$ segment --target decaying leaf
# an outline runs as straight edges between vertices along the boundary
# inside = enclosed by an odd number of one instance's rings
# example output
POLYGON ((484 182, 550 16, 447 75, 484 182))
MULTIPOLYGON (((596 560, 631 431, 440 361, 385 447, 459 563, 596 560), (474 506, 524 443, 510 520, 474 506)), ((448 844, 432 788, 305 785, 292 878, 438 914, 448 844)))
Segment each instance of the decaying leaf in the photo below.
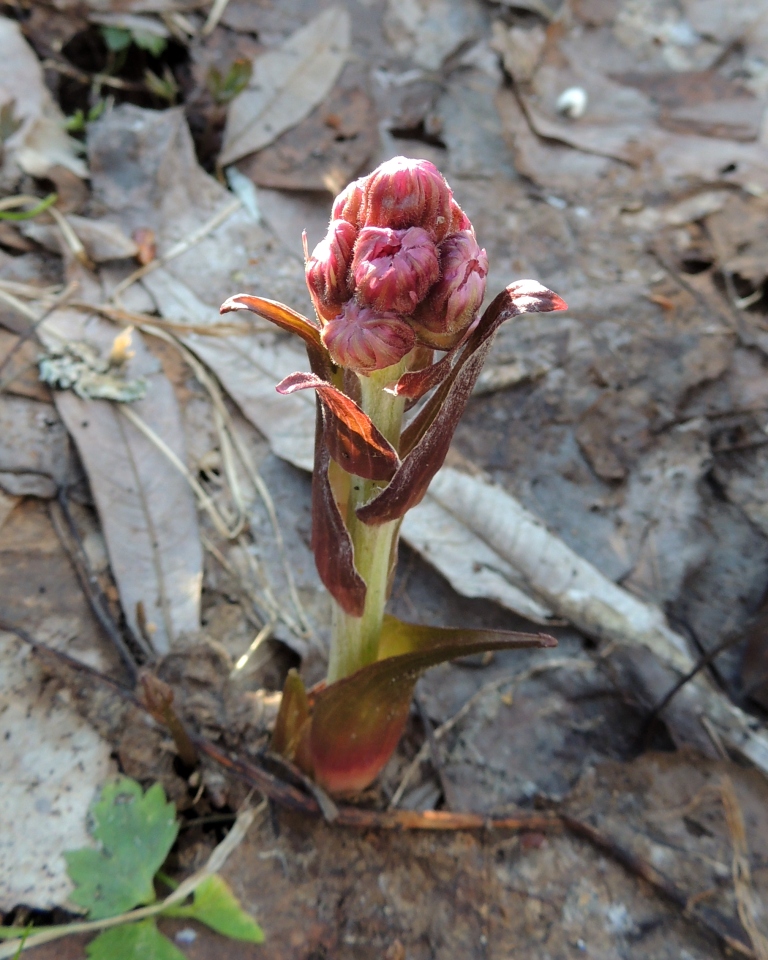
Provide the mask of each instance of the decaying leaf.
POLYGON ((350 19, 347 11, 339 7, 331 7, 295 32, 280 48, 268 52, 257 59, 249 85, 230 105, 219 164, 224 166, 260 149, 308 116, 312 109, 324 100, 339 74, 347 58, 350 38, 350 19))
POLYGON ((342 90, 337 86, 329 95, 325 102, 300 123, 284 133, 274 142, 238 164, 239 169, 259 186, 285 190, 328 191, 336 195, 351 180, 373 155, 377 144, 376 116, 374 104, 364 91, 358 88, 342 90))
POLYGON ((24 38, 18 23, 3 17, 0 21, 0 48, 4 52, 0 61, 0 107, 13 103, 14 116, 21 121, 21 125, 5 141, 6 154, 14 159, 24 172, 42 178, 56 165, 63 166, 79 177, 87 176, 87 167, 78 155, 78 145, 64 130, 64 116, 45 85, 41 65, 24 38))
POLYGON ((76 475, 65 428, 52 405, 27 398, 0 395, 0 488, 13 495, 27 495, 54 497, 58 487, 72 483, 76 475))
MULTIPOLYGON (((137 636, 142 637, 137 611, 142 604, 151 642, 160 654, 168 651, 179 633, 195 633, 199 626, 199 610, 202 575, 202 558, 193 493, 163 451, 108 401, 83 399, 70 391, 56 391, 54 402, 77 446, 93 491, 125 617, 137 636)), ((131 405, 136 416, 184 463, 183 434, 179 411, 172 387, 138 335, 134 337, 135 356, 127 362, 127 379, 144 379, 147 385, 146 398, 131 405)), ((89 343, 102 356, 108 354, 116 336, 114 326, 81 312, 60 310, 46 320, 44 338, 54 349, 63 343, 89 343)))
POLYGON ((446 58, 477 38, 485 25, 482 9, 470 0, 388 0, 385 22, 386 34, 399 56, 410 56, 419 66, 429 70, 439 70, 446 58))
MULTIPOLYGON (((89 258, 96 263, 136 257, 139 252, 139 247, 135 241, 126 236, 118 226, 106 220, 92 219, 69 214, 66 220, 82 243, 89 258)), ((22 233, 48 249, 58 253, 62 252, 62 238, 60 230, 57 225, 31 221, 22 225, 22 233)))

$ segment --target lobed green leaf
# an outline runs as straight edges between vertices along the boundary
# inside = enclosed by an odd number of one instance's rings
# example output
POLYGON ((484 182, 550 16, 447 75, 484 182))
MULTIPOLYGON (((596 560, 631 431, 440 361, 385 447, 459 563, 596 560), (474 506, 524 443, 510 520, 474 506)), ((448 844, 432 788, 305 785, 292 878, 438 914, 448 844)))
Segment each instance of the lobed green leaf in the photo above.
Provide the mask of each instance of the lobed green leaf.
POLYGON ((263 931, 253 918, 245 912, 226 881, 216 873, 202 882, 194 892, 193 902, 190 906, 172 908, 162 913, 168 916, 185 917, 199 921, 219 933, 232 939, 255 943, 262 943, 264 939, 263 931))
POLYGON ((158 930, 154 919, 146 919, 141 921, 130 923, 104 931, 86 946, 86 952, 89 960, 186 960, 184 954, 166 937, 158 930))
POLYGON ((156 784, 143 793, 141 785, 128 778, 123 777, 106 785, 90 810, 93 819, 92 836, 102 844, 100 849, 85 848, 64 853, 69 875, 76 886, 70 900, 89 911, 89 919, 102 919, 122 913, 155 900, 153 877, 165 860, 178 832, 174 804, 167 801, 161 785, 156 784))

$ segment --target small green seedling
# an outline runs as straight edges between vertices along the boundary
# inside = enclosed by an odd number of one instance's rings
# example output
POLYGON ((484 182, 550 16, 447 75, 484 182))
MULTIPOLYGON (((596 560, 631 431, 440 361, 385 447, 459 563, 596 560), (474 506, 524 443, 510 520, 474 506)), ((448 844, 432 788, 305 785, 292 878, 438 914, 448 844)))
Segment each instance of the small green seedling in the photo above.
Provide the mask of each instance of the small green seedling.
POLYGON ((238 59, 233 62, 228 71, 224 74, 215 67, 211 67, 208 74, 207 83, 208 89, 217 104, 226 105, 248 86, 252 73, 252 65, 250 61, 243 59, 238 59))
POLYGON ((167 39, 159 34, 146 31, 109 26, 102 26, 101 33, 108 50, 113 53, 119 53, 125 51, 132 43, 141 49, 146 51, 155 57, 159 57, 165 50, 167 46, 167 39))
MULTIPOLYGON (((191 903, 176 902, 164 907, 161 903, 153 910, 156 899, 154 882, 177 837, 179 826, 174 805, 167 800, 161 786, 156 784, 144 792, 140 784, 126 776, 105 785, 98 800, 92 805, 90 833, 101 845, 64 853, 68 872, 75 886, 71 900, 86 911, 88 921, 103 921, 106 928, 85 948, 90 960, 185 960, 184 955, 157 927, 156 916, 186 918, 198 921, 228 938, 253 943, 263 943, 264 935, 256 921, 245 912, 225 880, 217 874, 205 875, 194 889, 191 903)), ((31 933, 55 933, 48 940, 90 927, 90 923, 77 923, 56 928, 21 929, 5 928, 0 939, 19 937, 18 952, 24 951, 31 933)), ((161 875, 163 883, 173 886, 172 882, 161 875)), ((35 945, 34 936, 28 945, 35 945)))

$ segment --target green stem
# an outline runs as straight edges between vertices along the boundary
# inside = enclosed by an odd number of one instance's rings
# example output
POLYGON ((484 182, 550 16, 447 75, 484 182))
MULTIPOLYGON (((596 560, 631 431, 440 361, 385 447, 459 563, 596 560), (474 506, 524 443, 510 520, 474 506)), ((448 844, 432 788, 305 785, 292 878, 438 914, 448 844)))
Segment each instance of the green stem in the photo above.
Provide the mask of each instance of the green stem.
MULTIPOLYGON (((364 524, 356 517, 356 509, 371 499, 387 484, 352 476, 347 522, 354 549, 355 564, 367 587, 366 601, 362 617, 352 617, 333 602, 333 632, 327 682, 332 682, 350 674, 368 664, 376 661, 385 605, 388 597, 390 573, 393 563, 400 520, 374 526, 364 524)), ((404 400, 386 392, 384 388, 396 381, 406 368, 406 359, 398 364, 361 378, 361 406, 387 440, 397 449, 404 410, 404 400)))

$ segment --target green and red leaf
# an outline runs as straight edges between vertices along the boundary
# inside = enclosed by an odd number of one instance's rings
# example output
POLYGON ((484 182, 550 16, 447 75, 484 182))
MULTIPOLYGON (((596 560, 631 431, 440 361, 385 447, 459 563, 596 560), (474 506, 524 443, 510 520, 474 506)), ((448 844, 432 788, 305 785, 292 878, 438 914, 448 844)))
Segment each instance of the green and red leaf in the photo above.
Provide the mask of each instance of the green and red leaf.
POLYGON ((359 406, 341 391, 331 384, 310 373, 298 372, 287 376, 276 388, 280 394, 289 394, 306 389, 314 389, 319 397, 323 407, 324 417, 324 440, 333 459, 349 473, 369 480, 386 481, 393 477, 400 463, 397 453, 359 406))
MULTIPOLYGON (((339 795, 360 792, 373 781, 394 752, 407 719, 414 686, 419 676, 430 667, 457 657, 493 650, 556 646, 556 641, 551 636, 498 631, 443 628, 408 624, 388 616, 383 625, 380 650, 383 658, 326 687, 310 698, 311 722, 308 728, 308 754, 303 764, 305 770, 329 793, 339 795)), ((296 762, 301 766, 303 761, 297 755, 296 762)))
POLYGON ((355 567, 353 544, 336 500, 329 475, 331 457, 324 435, 327 429, 322 407, 318 399, 316 425, 314 465, 312 483, 312 521, 311 546, 320 579, 341 608, 349 615, 359 617, 363 614, 367 589, 365 582, 355 567))
MULTIPOLYGON (((435 366, 448 362, 442 369, 442 383, 402 434, 400 446, 403 459, 400 467, 387 487, 376 497, 356 511, 358 518, 366 524, 377 525, 399 518, 423 499, 432 479, 443 464, 456 428, 477 380, 499 326, 506 320, 526 312, 543 312, 567 309, 567 305, 560 297, 534 281, 518 281, 505 289, 489 306, 479 322, 454 358, 449 354, 435 366)), ((423 384, 430 375, 428 370, 402 375, 396 390, 406 377, 423 378, 407 381, 405 390, 416 390, 415 384, 423 384)))

